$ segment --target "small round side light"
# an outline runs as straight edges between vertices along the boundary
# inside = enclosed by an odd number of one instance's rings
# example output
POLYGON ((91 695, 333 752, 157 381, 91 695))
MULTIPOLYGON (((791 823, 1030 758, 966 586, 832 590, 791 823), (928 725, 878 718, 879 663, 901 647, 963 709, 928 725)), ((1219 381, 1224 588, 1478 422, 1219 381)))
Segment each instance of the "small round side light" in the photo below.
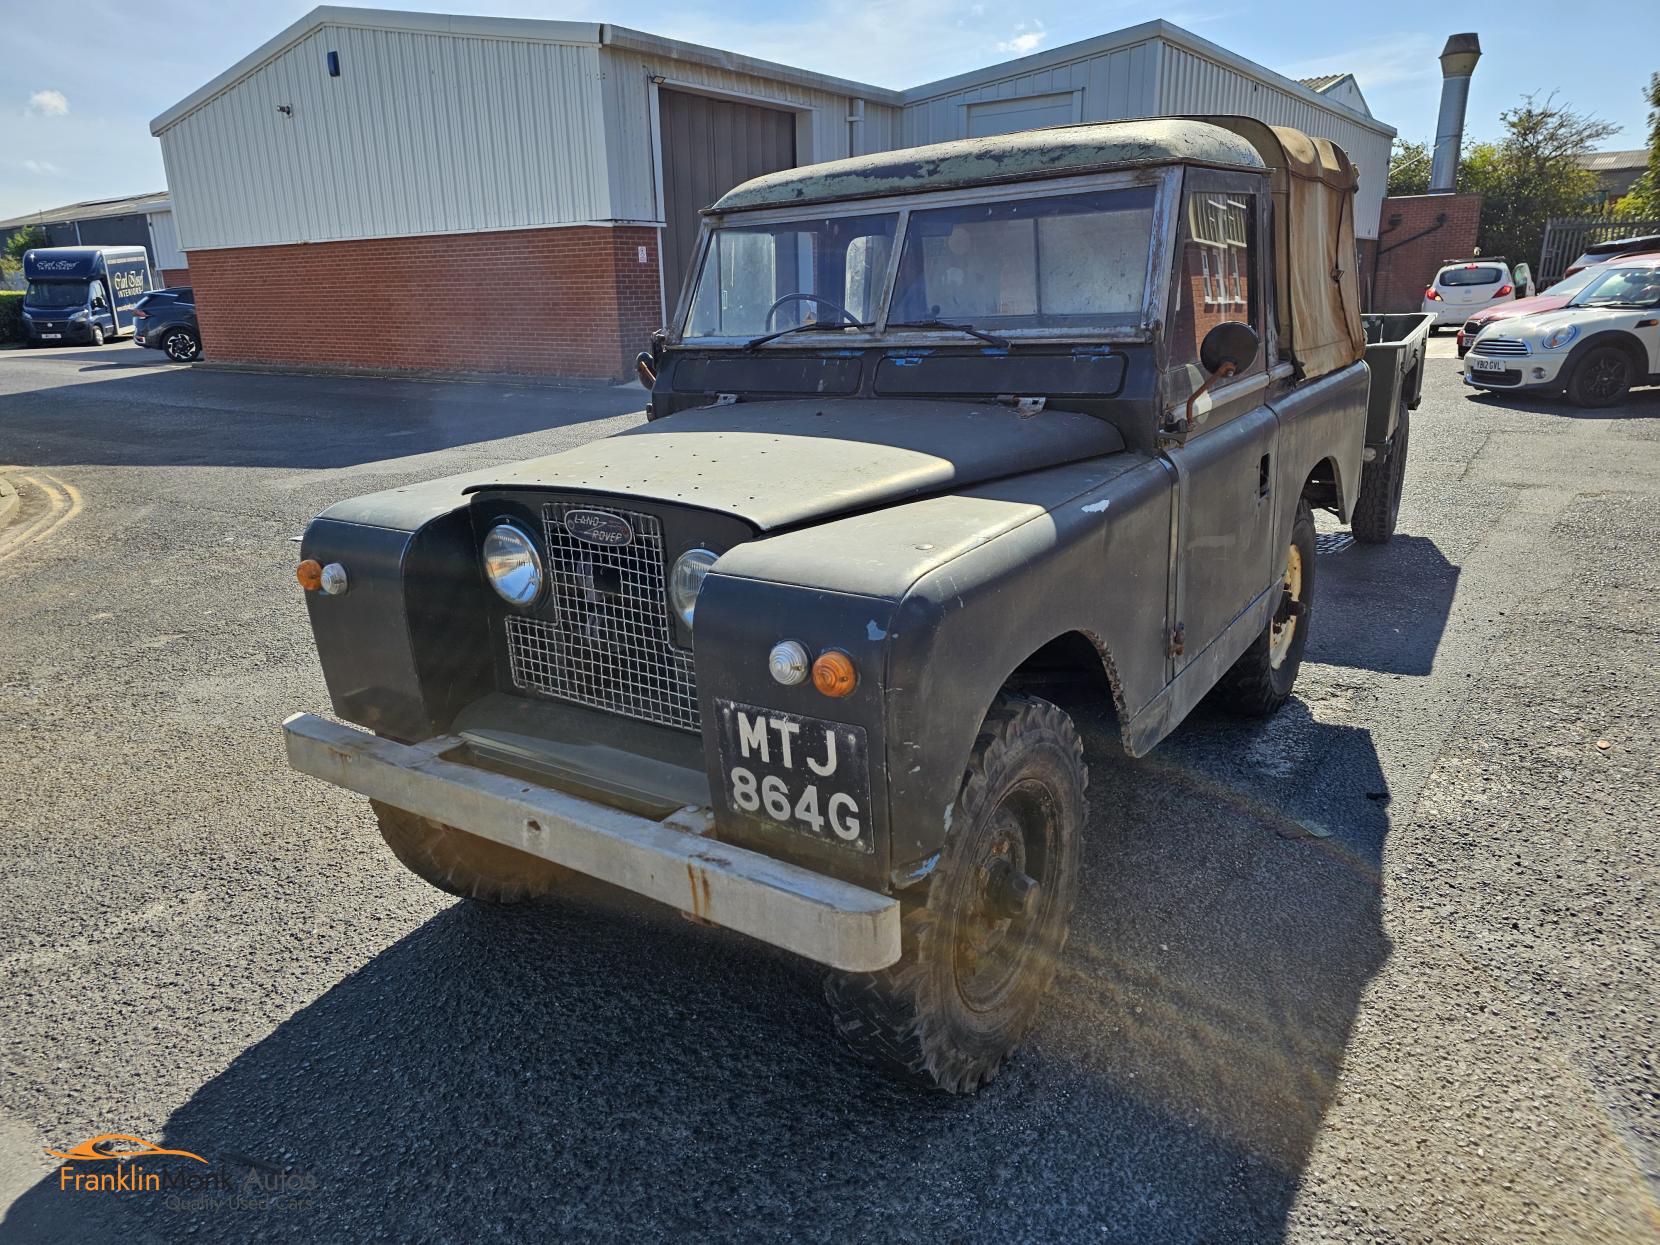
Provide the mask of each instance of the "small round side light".
POLYGON ((345 593, 350 585, 345 567, 339 563, 331 562, 323 567, 320 578, 320 587, 325 594, 333 596, 345 593))
POLYGON ((798 685, 807 679, 809 672, 809 656, 803 645, 794 640, 784 640, 775 645, 769 653, 769 671, 776 682, 785 686, 798 685))
POLYGON ((300 562, 296 568, 296 577, 301 587, 307 591, 316 591, 321 587, 322 565, 314 559, 307 559, 300 562))
POLYGON ((857 684, 857 676, 852 660, 847 654, 837 650, 830 650, 821 654, 813 664, 812 675, 815 688, 821 693, 832 698, 840 698, 851 694, 857 684))

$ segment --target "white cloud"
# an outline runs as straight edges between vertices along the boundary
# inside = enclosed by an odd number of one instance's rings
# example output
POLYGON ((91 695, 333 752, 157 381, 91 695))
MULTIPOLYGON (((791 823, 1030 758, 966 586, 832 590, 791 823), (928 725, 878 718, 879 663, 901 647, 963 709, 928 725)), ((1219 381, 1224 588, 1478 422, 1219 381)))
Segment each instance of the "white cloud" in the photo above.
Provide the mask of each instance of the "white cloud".
POLYGON ((30 97, 27 112, 35 116, 63 116, 68 114, 70 107, 68 99, 62 92, 51 89, 44 89, 33 92, 30 97))
POLYGON ((61 173, 62 169, 58 166, 48 161, 30 159, 26 159, 21 162, 22 167, 30 173, 43 176, 49 176, 61 173))
POLYGON ((1000 41, 996 45, 998 50, 1019 55, 1026 55, 1036 50, 1048 35, 1041 22, 1035 20, 1030 23, 1022 22, 1015 26, 1016 34, 1009 39, 1000 41))

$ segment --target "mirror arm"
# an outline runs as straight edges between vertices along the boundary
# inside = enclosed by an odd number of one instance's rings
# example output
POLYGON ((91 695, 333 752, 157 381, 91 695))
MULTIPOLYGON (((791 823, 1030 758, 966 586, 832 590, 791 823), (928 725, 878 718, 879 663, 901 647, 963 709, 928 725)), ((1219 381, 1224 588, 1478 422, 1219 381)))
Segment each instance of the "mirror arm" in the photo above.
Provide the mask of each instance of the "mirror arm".
POLYGON ((1185 416, 1187 425, 1191 428, 1195 420, 1195 404, 1198 398, 1207 392, 1215 381, 1233 376, 1239 368, 1232 360, 1225 360, 1216 371, 1209 376, 1200 387, 1191 394, 1187 400, 1185 416))

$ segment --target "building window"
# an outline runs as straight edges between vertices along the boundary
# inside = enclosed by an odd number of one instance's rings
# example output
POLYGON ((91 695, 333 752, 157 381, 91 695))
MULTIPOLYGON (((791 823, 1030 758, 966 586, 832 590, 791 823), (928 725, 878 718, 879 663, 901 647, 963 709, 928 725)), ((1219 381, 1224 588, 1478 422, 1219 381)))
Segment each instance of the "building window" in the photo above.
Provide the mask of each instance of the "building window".
MULTIPOLYGON (((1199 345, 1212 327, 1227 321, 1244 321, 1261 331, 1257 303, 1254 201, 1248 196, 1218 191, 1190 191, 1186 198, 1179 274, 1173 290, 1169 332, 1171 401, 1180 402, 1205 379, 1199 364, 1199 345)), ((1260 352, 1250 371, 1262 369, 1260 352)))

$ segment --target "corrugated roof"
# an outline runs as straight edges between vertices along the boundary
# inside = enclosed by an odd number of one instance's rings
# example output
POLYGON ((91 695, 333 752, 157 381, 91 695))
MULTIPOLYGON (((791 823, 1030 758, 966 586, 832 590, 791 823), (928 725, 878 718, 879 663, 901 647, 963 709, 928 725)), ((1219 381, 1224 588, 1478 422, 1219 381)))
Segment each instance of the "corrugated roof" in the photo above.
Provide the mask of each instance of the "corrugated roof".
POLYGON ((1296 80, 1303 85, 1317 92, 1323 92, 1352 75, 1347 73, 1340 73, 1301 78, 1296 80))
POLYGON ((1110 169, 1184 162, 1234 168, 1263 169, 1263 161, 1249 141, 1221 127, 1194 120, 1158 119, 1080 124, 945 142, 855 157, 768 174, 743 183, 723 196, 710 211, 826 202, 1012 180, 1059 177, 1110 169))
POLYGON ((170 193, 165 190, 135 196, 87 201, 31 212, 0 221, 0 229, 9 229, 27 225, 89 220, 160 211, 171 209, 170 193))
POLYGON ((1584 153, 1575 157, 1575 162, 1579 167, 1588 171, 1597 172, 1646 168, 1650 154, 1647 148, 1631 150, 1584 153))

